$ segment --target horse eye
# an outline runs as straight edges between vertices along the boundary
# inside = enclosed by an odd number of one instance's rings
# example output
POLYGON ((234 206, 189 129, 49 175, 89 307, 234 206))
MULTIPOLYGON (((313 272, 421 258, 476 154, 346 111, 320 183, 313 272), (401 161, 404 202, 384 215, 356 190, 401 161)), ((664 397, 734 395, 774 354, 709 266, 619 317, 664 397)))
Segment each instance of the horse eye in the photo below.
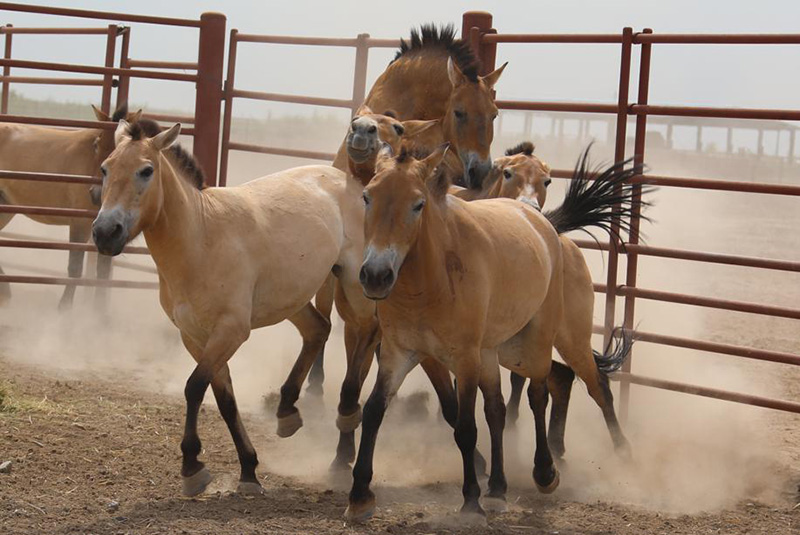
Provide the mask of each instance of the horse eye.
POLYGON ((373 125, 368 128, 368 133, 375 133, 377 129, 376 130, 376 126, 373 125))
POLYGON ((417 213, 421 212, 425 205, 425 200, 419 200, 413 207, 413 212, 417 213))
POLYGON ((459 110, 454 110, 454 114, 457 119, 461 120, 465 119, 466 115, 466 112, 459 110))
POLYGON ((544 183, 545 187, 547 187, 551 184, 552 180, 553 179, 547 178, 544 183))
POLYGON ((107 169, 105 166, 101 166, 100 169, 101 175, 104 177, 108 176, 107 175, 107 169))
POLYGON ((370 203, 370 199, 366 192, 365 191, 362 195, 363 200, 366 206, 367 204, 367 207, 370 203))
POLYGON ((139 172, 139 176, 142 178, 149 178, 153 175, 154 169, 153 171, 153 167, 148 166, 143 169, 139 172))
POLYGON ((510 179, 512 176, 512 174, 510 170, 509 169, 505 169, 503 172, 503 176, 507 179, 510 179))
POLYGON ((398 124, 394 124, 393 126, 398 136, 402 136, 404 133, 404 128, 402 125, 398 124))

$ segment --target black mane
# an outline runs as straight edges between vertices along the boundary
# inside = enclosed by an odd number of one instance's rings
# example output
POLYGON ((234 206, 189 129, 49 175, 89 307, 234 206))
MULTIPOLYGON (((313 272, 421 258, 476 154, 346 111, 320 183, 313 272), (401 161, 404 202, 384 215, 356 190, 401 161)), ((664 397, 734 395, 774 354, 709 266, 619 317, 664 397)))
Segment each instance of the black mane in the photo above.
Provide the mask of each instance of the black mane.
POLYGON ((118 122, 126 117, 128 113, 128 108, 127 104, 122 104, 115 110, 112 116, 111 120, 118 123, 118 122))
POLYGON ((472 82, 477 82, 480 64, 467 42, 455 38, 455 27, 451 24, 438 27, 434 23, 422 25, 419 30, 412 29, 409 43, 401 38, 400 49, 392 62, 396 61, 404 56, 428 50, 446 51, 466 77, 472 82))
MULTIPOLYGON (((168 150, 172 155, 175 161, 179 167, 191 181, 196 188, 200 190, 206 188, 205 176, 204 172, 198 161, 178 143, 174 143, 168 150)), ((135 122, 130 124, 128 128, 128 135, 135 141, 153 137, 160 133, 162 129, 158 123, 150 119, 140 118, 135 122)))
POLYGON ((522 153, 528 156, 532 156, 534 152, 535 148, 534 144, 530 141, 522 142, 515 146, 506 150, 505 153, 506 156, 511 156, 522 153))

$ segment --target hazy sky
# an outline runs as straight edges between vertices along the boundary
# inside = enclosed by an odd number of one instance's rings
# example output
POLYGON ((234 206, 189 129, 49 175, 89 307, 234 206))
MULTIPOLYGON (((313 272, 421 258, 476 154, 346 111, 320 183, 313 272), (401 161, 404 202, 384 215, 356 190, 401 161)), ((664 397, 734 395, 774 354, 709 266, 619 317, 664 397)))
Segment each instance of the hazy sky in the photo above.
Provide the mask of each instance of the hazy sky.
MULTIPOLYGON (((361 0, 266 2, 231 0, 168 1, 74 0, 58 4, 73 7, 194 18, 205 11, 218 10, 228 15, 228 27, 251 33, 352 37, 365 31, 375 37, 405 37, 411 27, 427 21, 460 23, 461 13, 474 8, 494 13, 494 26, 502 33, 617 32, 627 25, 639 30, 647 26, 662 32, 800 32, 800 0, 709 0, 505 1, 489 2, 437 1, 369 2, 361 0)), ((800 108, 800 47, 660 45, 654 50, 651 103, 800 108)), ((499 45, 498 61, 511 61, 498 87, 498 98, 517 98, 613 102, 616 94, 619 47, 615 45, 499 45)), ((351 90, 353 50, 246 44, 241 47, 236 87, 245 89, 349 98, 351 90)), ((47 37, 15 36, 14 57, 99 64, 103 56, 103 37, 47 37)), ((161 27, 133 24, 131 56, 142 59, 195 60, 197 30, 166 30, 161 27)), ((190 85, 136 80, 132 90, 132 100, 154 107, 191 109, 194 95, 190 85)), ((4 22, 20 26, 44 25, 75 26, 98 25, 94 21, 3 12, 4 22)), ((76 100, 100 100, 98 90, 17 86, 34 96, 76 100)), ((263 115, 268 109, 276 113, 306 113, 307 107, 244 102, 236 108, 240 114, 263 115)), ((382 71, 393 51, 373 50, 370 55, 370 82, 382 71)), ((323 113, 343 113, 324 108, 316 108, 323 113)))

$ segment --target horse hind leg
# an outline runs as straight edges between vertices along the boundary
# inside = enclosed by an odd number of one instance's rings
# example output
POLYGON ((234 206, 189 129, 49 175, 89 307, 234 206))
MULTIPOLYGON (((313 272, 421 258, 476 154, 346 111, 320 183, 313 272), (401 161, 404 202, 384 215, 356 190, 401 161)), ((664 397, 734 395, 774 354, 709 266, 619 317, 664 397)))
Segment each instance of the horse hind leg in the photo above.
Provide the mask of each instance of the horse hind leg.
POLYGON ((303 424, 299 411, 295 406, 303 384, 315 359, 327 341, 331 327, 330 322, 321 315, 313 305, 307 303, 301 310, 289 319, 299 331, 303 339, 302 349, 289 375, 280 390, 280 400, 277 412, 278 422, 277 432, 278 436, 285 438, 293 435, 303 424))
POLYGON ((571 368, 553 360, 551 371, 547 379, 548 390, 552 399, 552 404, 548 434, 548 441, 551 452, 557 460, 561 460, 565 453, 565 447, 564 440, 567 414, 575 375, 571 368))
POLYGON ((622 458, 629 458, 631 454, 631 447, 620 425, 615 412, 612 394, 609 383, 608 376, 598 368, 599 362, 611 359, 622 361, 630 348, 630 344, 625 340, 620 344, 608 349, 604 355, 596 354, 592 351, 590 334, 586 334, 578 341, 571 341, 567 343, 557 343, 558 351, 573 371, 586 385, 589 394, 601 410, 616 451, 622 458), (616 355, 617 351, 623 353, 616 355))
MULTIPOLYGON (((323 397, 323 385, 325 377, 324 368, 324 352, 325 346, 323 345, 312 365, 308 378, 307 392, 320 399, 323 397)), ((334 289, 335 277, 331 273, 315 296, 315 308, 319 311, 322 316, 330 322, 334 299, 334 289)))
MULTIPOLYGON (((11 299, 11 290, 9 282, 0 282, 0 306, 5 304, 11 299)), ((6 227, 10 221, 11 221, 15 214, 11 213, 0 214, 0 230, 6 227)), ((9 203, 5 194, 1 189, 0 191, 0 204, 5 205, 9 203)), ((4 271, 0 267, 0 275, 5 275, 4 271)))
MULTIPOLYGON (((96 275, 98 280, 110 280, 113 267, 113 258, 107 255, 99 254, 98 253, 96 265, 96 275)), ((110 294, 110 288, 99 286, 95 288, 94 299, 95 311, 104 312, 108 309, 108 301, 110 294)))
MULTIPOLYGON (((80 278, 83 273, 84 258, 85 254, 83 250, 69 250, 68 275, 71 279, 80 278)), ((90 229, 84 224, 74 223, 70 225, 69 238, 70 243, 75 244, 82 244, 88 241, 90 229)), ((58 306, 59 310, 64 311, 71 309, 74 299, 77 284, 71 283, 66 285, 58 306)))

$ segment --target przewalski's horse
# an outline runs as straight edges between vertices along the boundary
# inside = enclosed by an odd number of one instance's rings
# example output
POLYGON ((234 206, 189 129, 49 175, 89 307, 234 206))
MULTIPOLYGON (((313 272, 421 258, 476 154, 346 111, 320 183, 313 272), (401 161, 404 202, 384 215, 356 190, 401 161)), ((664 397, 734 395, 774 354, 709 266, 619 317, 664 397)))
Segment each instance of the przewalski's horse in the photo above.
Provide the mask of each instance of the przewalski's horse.
MULTIPOLYGON (((374 302, 364 296, 356 278, 351 279, 344 273, 339 273, 336 282, 335 300, 339 314, 344 319, 347 369, 341 390, 336 423, 340 433, 336 456, 331 466, 333 470, 350 469, 350 464, 355 458, 355 430, 361 422, 361 411, 359 400, 364 380, 371 366, 373 354, 380 340, 380 335, 374 302), (353 282, 358 286, 359 292, 346 292, 343 287, 353 282)), ((350 236, 358 245, 359 250, 363 250, 363 206, 361 202, 363 186, 368 184, 374 174, 377 155, 382 145, 387 144, 397 150, 402 141, 406 142, 437 125, 439 121, 399 121, 390 114, 375 114, 366 106, 362 106, 352 122, 347 141, 350 174, 346 186, 347 191, 355 196, 359 204, 358 219, 359 234, 350 236)), ((450 426, 456 426, 457 401, 448 370, 433 359, 427 359, 420 364, 432 384, 440 402, 443 416, 450 426)), ((328 293, 333 287, 329 280, 317 295, 317 308, 329 318, 330 306, 319 306, 320 302, 329 304, 332 300, 328 293)), ((319 371, 316 380, 318 386, 322 381, 322 352, 314 362, 319 371)), ((476 461, 479 472, 484 473, 486 463, 480 453, 476 451, 476 461)), ((313 384, 310 373, 309 382, 313 384)))
POLYGON ((534 155, 534 145, 530 142, 523 142, 507 150, 504 156, 494 160, 492 169, 481 185, 480 189, 466 189, 455 186, 451 187, 451 193, 456 196, 465 200, 477 200, 491 198, 509 198, 531 203, 536 209, 541 209, 546 201, 547 189, 552 180, 550 174, 551 169, 549 165, 534 155))
MULTIPOLYGON (((445 165, 465 186, 478 188, 491 168, 490 148, 493 138, 493 123, 499 111, 494 103, 493 89, 506 65, 484 76, 479 76, 479 65, 468 44, 455 38, 455 28, 451 25, 438 28, 434 25, 423 25, 419 31, 412 29, 410 42, 402 40, 400 51, 371 89, 365 101, 370 108, 377 111, 394 110, 400 120, 428 120, 441 119, 444 140, 451 144, 451 149, 446 158, 445 165)), ((334 163, 335 167, 345 170, 347 164, 346 143, 342 143, 334 163)))
MULTIPOLYGON (((114 150, 114 132, 106 129, 80 129, 70 130, 18 124, 0 123, 0 169, 12 171, 98 176, 99 164, 114 150)), ((8 179, 0 179, 0 204, 8 204, 79 209, 94 209, 99 203, 96 186, 58 182, 44 182, 8 179)), ((69 241, 73 243, 87 243, 91 233, 91 220, 86 218, 72 218, 42 215, 26 215, 31 219, 42 224, 69 226, 69 241)), ((69 250, 68 277, 77 278, 82 276, 85 251, 69 250)), ((98 121, 137 120, 142 111, 129 115, 125 106, 117 110, 111 117, 93 106, 94 113, 98 121)), ((67 284, 60 300, 59 308, 66 309, 72 305, 76 288, 75 284, 67 284)), ((110 257, 99 257, 97 264, 97 278, 106 279, 110 276, 111 262, 110 257)), ((15 214, 0 214, 0 230, 9 224, 15 214)), ((0 293, 7 297, 10 291, 8 283, 0 283, 0 293)), ((106 289, 98 288, 96 295, 100 298, 106 289)))
MULTIPOLYGON (((629 455, 629 445, 619 427, 615 414, 608 382, 608 374, 618 370, 628 355, 633 341, 630 334, 621 329, 615 331, 615 337, 604 353, 591 350, 594 298, 592 278, 583 254, 573 241, 564 235, 560 235, 564 269, 564 322, 559 328, 555 343, 557 349, 567 355, 569 367, 554 360, 548 381, 548 387, 553 400, 548 437, 551 452, 559 459, 565 454, 564 435, 572 385, 576 374, 587 385, 590 394, 602 410, 615 446, 622 455, 629 455)), ((534 145, 530 142, 524 142, 506 151, 505 156, 495 159, 493 169, 482 188, 480 198, 513 198, 530 204, 541 210, 546 202, 547 187, 551 182, 549 166, 533 155, 534 145)), ((584 198, 608 206, 608 195, 614 195, 614 185, 625 181, 630 177, 611 166, 597 184, 605 186, 588 194, 579 191, 589 186, 588 148, 579 161, 571 186, 578 189, 572 193, 572 198, 584 198)), ((511 377, 512 389, 507 408, 508 422, 513 425, 517 419, 525 378, 512 372, 511 377)), ((476 190, 459 189, 455 195, 469 200, 476 190)), ((600 221, 602 228, 608 228, 606 218, 600 221)))
MULTIPOLYGON (((386 408, 407 374, 423 357, 436 358, 457 376, 458 413, 455 437, 462 454, 464 475, 462 511, 482 512, 473 460, 477 435, 474 416, 477 388, 482 390, 492 446, 492 462, 488 496, 504 500, 506 484, 503 468, 502 435, 505 419, 498 363, 532 380, 527 394, 535 417, 536 441, 533 476, 539 490, 553 492, 560 481, 547 444, 545 414, 551 354, 563 316, 563 281, 562 246, 557 234, 607 220, 618 202, 618 214, 629 214, 633 202, 629 188, 594 201, 584 186, 571 188, 563 205, 545 216, 525 204, 502 198, 469 203, 448 195, 447 173, 435 172, 447 149, 441 148, 421 161, 403 151, 396 159, 380 161, 377 175, 363 193, 367 207, 365 227, 366 243, 360 279, 367 295, 377 300, 383 338, 377 383, 365 406, 362 435, 346 517, 351 520, 364 519, 373 513, 376 501, 370 487, 375 440, 386 408)), ((633 174, 619 166, 604 179, 613 181, 613 189, 633 174)), ((565 348, 568 361, 580 361, 587 348, 576 345, 565 348)))
POLYGON ((181 129, 178 124, 150 139, 140 125, 121 122, 116 132, 116 148, 100 167, 104 178, 101 209, 93 224, 93 237, 101 254, 119 255, 125 244, 142 232, 159 272, 161 307, 180 330, 182 341, 197 364, 186 385, 186 423, 182 443, 183 494, 196 495, 204 490, 212 477, 198 457, 202 449, 197 429, 198 412, 209 383, 236 447, 241 467, 239 492, 261 492, 255 473, 257 458, 236 406, 228 362, 253 329, 289 319, 303 336, 302 352, 281 391, 282 397, 278 410, 279 426, 293 426, 300 417, 294 405, 312 362, 329 336, 330 324, 309 302, 332 270, 357 273, 363 249, 352 246, 348 236, 362 234, 362 228, 349 228, 353 214, 364 211, 359 199, 346 193, 346 178, 343 172, 327 166, 309 166, 287 170, 237 187, 203 188, 202 175, 191 156, 174 145, 181 129))

